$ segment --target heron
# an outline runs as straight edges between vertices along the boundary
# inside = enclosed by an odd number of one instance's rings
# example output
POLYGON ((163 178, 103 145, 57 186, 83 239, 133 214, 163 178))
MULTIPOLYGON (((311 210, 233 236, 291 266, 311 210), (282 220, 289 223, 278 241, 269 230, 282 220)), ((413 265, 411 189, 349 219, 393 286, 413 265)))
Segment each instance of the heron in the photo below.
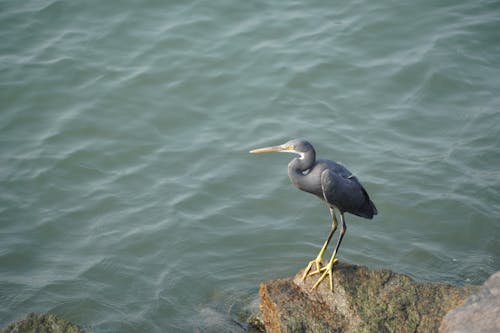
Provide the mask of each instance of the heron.
POLYGON ((303 282, 309 276, 321 274, 311 289, 315 290, 325 278, 329 277, 330 290, 333 291, 333 282, 332 271, 337 259, 338 251, 346 230, 344 213, 350 213, 365 218, 372 219, 377 213, 377 209, 364 188, 355 176, 344 166, 334 161, 323 159, 316 159, 316 153, 314 148, 308 141, 301 139, 293 139, 281 145, 255 149, 248 152, 252 154, 271 152, 279 152, 292 153, 297 155, 288 165, 288 175, 292 183, 299 189, 314 195, 327 204, 332 221, 331 229, 327 238, 316 258, 310 261, 304 271, 302 277, 303 282), (326 266, 323 266, 323 257, 332 237, 337 229, 338 224, 337 215, 338 213, 341 223, 340 233, 332 255, 326 266))

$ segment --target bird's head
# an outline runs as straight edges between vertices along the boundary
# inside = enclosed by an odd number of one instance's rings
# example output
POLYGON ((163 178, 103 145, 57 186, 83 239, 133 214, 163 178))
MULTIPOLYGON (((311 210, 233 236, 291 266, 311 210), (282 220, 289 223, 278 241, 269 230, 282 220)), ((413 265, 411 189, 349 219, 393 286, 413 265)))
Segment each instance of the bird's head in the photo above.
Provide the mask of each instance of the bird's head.
POLYGON ((302 160, 307 152, 308 153, 315 150, 312 146, 308 141, 300 139, 294 139, 282 144, 277 146, 273 146, 255 149, 248 152, 252 154, 270 152, 284 152, 298 154, 302 160))

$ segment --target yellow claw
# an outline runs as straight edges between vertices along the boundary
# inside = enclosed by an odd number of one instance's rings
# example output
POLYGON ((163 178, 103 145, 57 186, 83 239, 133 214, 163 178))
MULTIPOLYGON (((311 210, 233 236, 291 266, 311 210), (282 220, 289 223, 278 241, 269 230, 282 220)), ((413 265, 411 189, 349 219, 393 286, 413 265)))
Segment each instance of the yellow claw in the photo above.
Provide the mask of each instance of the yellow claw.
POLYGON ((329 242, 329 238, 324 244, 317 256, 314 260, 310 261, 308 265, 304 271, 302 278, 302 282, 303 280, 304 282, 307 277, 307 276, 311 276, 319 273, 324 270, 324 266, 323 268, 321 267, 322 261, 323 256, 325 252, 329 242), (315 263, 316 265, 316 270, 310 273, 309 273, 312 268, 312 267, 315 263))
POLYGON ((315 260, 310 261, 308 265, 304 271, 302 278, 302 281, 306 281, 304 280, 308 277, 306 276, 311 276, 319 273, 325 268, 321 267, 321 258, 319 261, 317 257, 315 260), (310 273, 309 273, 315 263, 316 265, 316 270, 310 273))
POLYGON ((331 291, 333 291, 333 282, 332 271, 333 267, 338 260, 335 258, 335 254, 334 254, 328 264, 324 267, 320 269, 320 271, 324 271, 322 275, 318 279, 314 285, 311 290, 315 290, 319 285, 326 277, 328 274, 329 278, 329 283, 331 291))

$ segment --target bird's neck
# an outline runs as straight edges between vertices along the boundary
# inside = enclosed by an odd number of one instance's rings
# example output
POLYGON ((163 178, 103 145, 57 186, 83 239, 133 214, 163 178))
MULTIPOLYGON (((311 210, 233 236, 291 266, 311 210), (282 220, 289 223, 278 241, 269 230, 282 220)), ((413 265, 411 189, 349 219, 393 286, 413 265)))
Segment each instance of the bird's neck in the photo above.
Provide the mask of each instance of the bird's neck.
POLYGON ((289 174, 291 172, 297 174, 302 175, 313 167, 315 163, 315 154, 314 150, 304 154, 302 158, 295 158, 290 162, 288 166, 289 170, 289 174))
POLYGON ((302 158, 296 158, 291 161, 288 166, 288 175, 293 184, 301 190, 309 192, 314 193, 314 189, 310 183, 311 179, 308 175, 310 170, 314 167, 315 163, 315 158, 314 154, 307 154, 302 158))

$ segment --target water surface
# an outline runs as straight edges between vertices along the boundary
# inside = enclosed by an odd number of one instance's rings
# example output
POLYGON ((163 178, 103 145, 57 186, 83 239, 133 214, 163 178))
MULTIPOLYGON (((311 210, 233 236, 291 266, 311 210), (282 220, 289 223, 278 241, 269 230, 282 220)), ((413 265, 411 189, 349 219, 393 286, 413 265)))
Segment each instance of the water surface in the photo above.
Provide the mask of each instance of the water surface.
POLYGON ((500 96, 500 4, 496 1, 395 2, 391 1, 325 1, 247 2, 157 1, 139 2, 9 1, 0 1, 0 317, 0 328, 32 311, 53 312, 96 332, 241 331, 238 314, 255 308, 259 282, 294 274, 316 255, 329 230, 328 210, 317 199, 292 187, 285 173, 290 156, 283 154, 254 156, 247 153, 252 148, 282 143, 294 137, 305 137, 315 145, 318 156, 342 162, 362 181, 380 212, 373 221, 347 215, 348 230, 339 255, 341 260, 371 267, 391 269, 422 281, 442 281, 454 284, 480 283, 500 267, 500 96))

